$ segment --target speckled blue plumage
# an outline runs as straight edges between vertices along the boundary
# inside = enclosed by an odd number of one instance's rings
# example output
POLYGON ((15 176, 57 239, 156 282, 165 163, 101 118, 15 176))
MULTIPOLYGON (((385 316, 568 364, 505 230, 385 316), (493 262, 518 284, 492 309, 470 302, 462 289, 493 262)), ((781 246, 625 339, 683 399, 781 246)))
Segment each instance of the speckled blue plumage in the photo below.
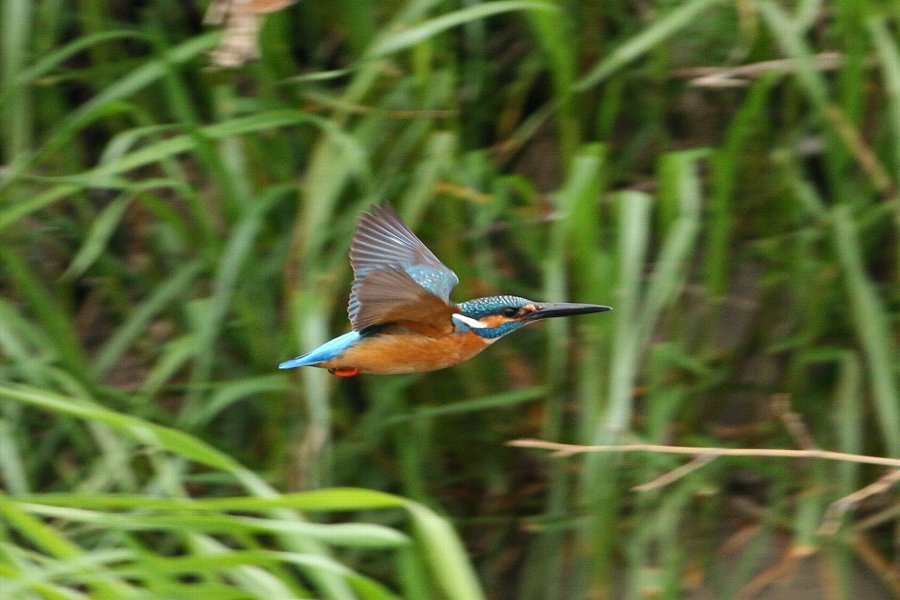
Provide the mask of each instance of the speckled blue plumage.
MULTIPOLYGON (((474 319, 479 319, 489 315, 496 314, 503 309, 509 307, 519 308, 531 303, 531 301, 521 297, 509 295, 499 295, 474 299, 460 303, 458 307, 461 314, 474 319)), ((526 321, 510 321, 494 327, 475 328, 471 330, 481 337, 490 340, 501 337, 525 325, 526 321)))
POLYGON ((505 307, 512 307, 519 308, 533 302, 521 297, 509 295, 499 295, 474 299, 459 303, 458 308, 460 313, 471 318, 478 319, 492 314, 496 314, 505 307))
POLYGON ((409 265, 403 266, 404 271, 417 283, 434 295, 445 300, 449 300, 449 296, 453 287, 458 284, 458 279, 454 273, 446 269, 440 269, 427 265, 420 265, 409 265))

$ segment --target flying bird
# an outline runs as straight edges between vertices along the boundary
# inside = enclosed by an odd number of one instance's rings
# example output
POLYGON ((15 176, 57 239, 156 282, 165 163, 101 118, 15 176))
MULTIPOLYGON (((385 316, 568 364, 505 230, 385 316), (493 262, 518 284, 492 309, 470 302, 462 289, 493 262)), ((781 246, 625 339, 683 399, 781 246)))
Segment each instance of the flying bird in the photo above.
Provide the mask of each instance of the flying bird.
POLYGON ((608 311, 610 307, 601 305, 565 303, 542 303, 511 295, 491 296, 455 303, 449 300, 450 292, 459 282, 457 275, 437 258, 401 220, 390 204, 373 206, 358 219, 350 247, 350 260, 354 275, 348 307, 352 331, 331 340, 311 351, 280 364, 280 369, 308 366, 325 368, 337 376, 348 377, 361 373, 380 374, 401 374, 430 371, 450 367, 471 358, 502 337, 526 325, 545 318, 608 311))

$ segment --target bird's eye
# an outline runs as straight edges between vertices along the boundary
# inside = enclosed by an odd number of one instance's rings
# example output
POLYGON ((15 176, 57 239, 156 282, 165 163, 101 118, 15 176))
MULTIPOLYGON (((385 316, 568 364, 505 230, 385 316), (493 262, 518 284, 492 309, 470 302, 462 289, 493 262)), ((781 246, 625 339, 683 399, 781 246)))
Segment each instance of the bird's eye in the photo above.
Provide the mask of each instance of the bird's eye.
POLYGON ((513 307, 507 307, 502 310, 502 314, 504 317, 511 318, 515 317, 519 312, 517 308, 513 307))

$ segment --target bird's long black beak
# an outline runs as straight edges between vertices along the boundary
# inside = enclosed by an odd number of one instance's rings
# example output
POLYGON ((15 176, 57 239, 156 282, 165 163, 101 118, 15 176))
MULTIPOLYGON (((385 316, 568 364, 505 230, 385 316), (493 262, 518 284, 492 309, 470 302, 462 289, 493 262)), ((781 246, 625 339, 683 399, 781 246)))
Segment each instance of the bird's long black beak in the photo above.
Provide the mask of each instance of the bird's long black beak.
POLYGON ((528 314, 526 318, 529 320, 537 320, 551 317, 568 316, 599 312, 610 311, 611 307, 603 305, 568 303, 535 303, 536 310, 528 314))

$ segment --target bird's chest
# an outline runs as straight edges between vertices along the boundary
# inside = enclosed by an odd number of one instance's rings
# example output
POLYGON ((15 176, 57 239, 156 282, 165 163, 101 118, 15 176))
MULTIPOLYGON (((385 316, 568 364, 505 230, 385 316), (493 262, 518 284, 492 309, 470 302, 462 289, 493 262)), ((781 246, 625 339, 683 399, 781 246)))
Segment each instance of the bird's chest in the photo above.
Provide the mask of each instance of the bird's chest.
POLYGON ((322 365, 331 368, 357 368, 361 373, 397 374, 427 371, 448 367, 467 360, 485 348, 490 343, 472 332, 452 333, 434 337, 411 331, 400 330, 394 332, 378 334, 362 339, 356 345, 344 352, 342 356, 322 365))

